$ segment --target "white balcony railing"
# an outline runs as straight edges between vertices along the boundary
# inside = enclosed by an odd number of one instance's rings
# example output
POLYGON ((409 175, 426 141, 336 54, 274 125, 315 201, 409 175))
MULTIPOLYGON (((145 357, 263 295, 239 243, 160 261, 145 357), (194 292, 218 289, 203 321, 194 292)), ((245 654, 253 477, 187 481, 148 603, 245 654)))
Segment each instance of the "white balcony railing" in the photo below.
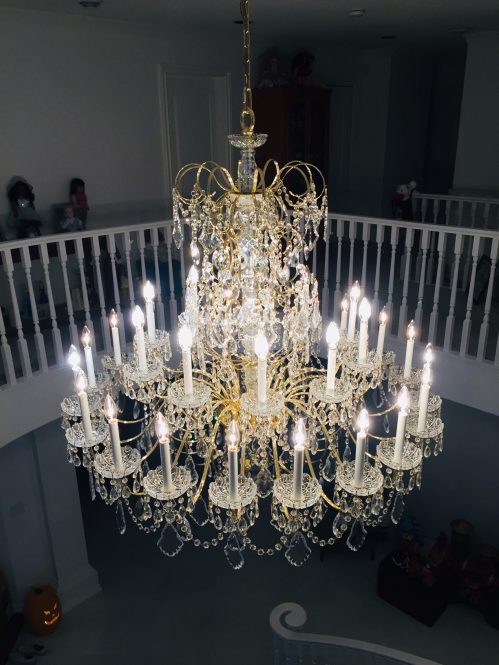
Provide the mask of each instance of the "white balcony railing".
POLYGON ((306 611, 299 605, 295 603, 282 603, 273 609, 270 618, 270 623, 274 638, 274 665, 334 665, 335 663, 343 665, 439 665, 436 662, 404 652, 372 643, 329 635, 313 634, 302 631, 307 619, 306 611))
MULTIPOLYGON (((142 298, 140 286, 147 277, 155 283, 157 295, 156 312, 159 327, 175 330, 178 312, 182 311, 187 257, 177 251, 172 240, 172 225, 170 221, 155 222, 1 243, 0 310, 0 402, 11 387, 24 385, 34 376, 40 394, 41 376, 64 363, 67 350, 71 343, 78 345, 82 327, 86 324, 94 333, 96 354, 112 351, 108 314, 113 307, 119 316, 122 346, 131 342, 132 331, 128 313, 142 298)), ((499 310, 495 274, 499 243, 499 231, 341 215, 329 214, 325 237, 327 242, 320 241, 309 260, 321 286, 323 318, 339 318, 339 304, 347 286, 358 278, 373 304, 371 334, 375 334, 378 312, 385 304, 390 314, 392 347, 404 339, 407 321, 414 317, 418 327, 420 343, 431 342, 448 356, 462 360, 459 373, 474 372, 475 382, 481 381, 476 372, 488 372, 488 380, 483 382, 482 391, 491 405, 472 400, 477 391, 469 387, 472 406, 493 412, 497 409, 488 389, 497 378, 498 350, 499 310)), ((440 393, 460 402, 454 381, 447 396, 443 387, 440 393)), ((23 399, 18 390, 14 399, 23 399)))
POLYGON ((421 221, 428 223, 494 230, 499 230, 499 199, 471 197, 421 193, 417 192, 414 197, 414 218, 421 221))

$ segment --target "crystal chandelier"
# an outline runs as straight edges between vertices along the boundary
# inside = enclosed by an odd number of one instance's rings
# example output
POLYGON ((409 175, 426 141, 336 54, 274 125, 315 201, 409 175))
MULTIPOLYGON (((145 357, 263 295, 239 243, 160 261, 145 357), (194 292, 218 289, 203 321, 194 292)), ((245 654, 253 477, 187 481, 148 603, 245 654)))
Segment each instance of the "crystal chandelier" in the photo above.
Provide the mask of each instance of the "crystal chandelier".
POLYGON ((127 519, 147 533, 157 533, 157 545, 166 556, 175 556, 187 541, 204 548, 222 545, 229 564, 236 569, 243 565, 245 548, 270 556, 281 550, 292 565, 302 565, 310 554, 310 544, 332 545, 345 534, 348 546, 357 551, 366 538, 366 528, 390 518, 397 524, 404 510, 404 497, 416 487, 420 489, 423 459, 442 450, 441 398, 431 392, 432 346, 426 347, 423 370, 413 367, 415 327, 409 323, 405 365, 396 366, 394 353, 383 350, 388 315, 381 311, 376 349, 368 347, 368 326, 372 308, 356 282, 342 304, 340 327, 332 321, 326 328, 327 364, 319 357, 323 333, 316 279, 306 265, 327 214, 326 192, 321 174, 312 165, 294 161, 281 167, 273 161, 258 169, 254 153, 267 137, 254 132, 254 114, 251 105, 248 0, 241 0, 244 40, 244 87, 241 133, 228 138, 241 152, 236 179, 224 167, 211 163, 188 165, 179 172, 173 189, 175 242, 180 249, 187 231, 192 263, 186 285, 185 310, 179 317, 177 342, 181 352, 181 366, 173 367, 169 333, 155 329, 154 288, 148 281, 144 288, 146 314, 137 306, 131 315, 136 331, 131 352, 121 353, 116 314, 110 316, 114 354, 102 358, 103 373, 94 372, 90 330, 82 334, 87 373, 80 368, 80 353, 73 346, 68 357, 75 376, 75 393, 61 402, 70 463, 87 468, 92 494, 115 506, 119 532, 124 533, 127 519), (274 543, 253 542, 251 530, 260 515, 277 530, 274 543), (116 402, 132 415, 125 419, 116 402))

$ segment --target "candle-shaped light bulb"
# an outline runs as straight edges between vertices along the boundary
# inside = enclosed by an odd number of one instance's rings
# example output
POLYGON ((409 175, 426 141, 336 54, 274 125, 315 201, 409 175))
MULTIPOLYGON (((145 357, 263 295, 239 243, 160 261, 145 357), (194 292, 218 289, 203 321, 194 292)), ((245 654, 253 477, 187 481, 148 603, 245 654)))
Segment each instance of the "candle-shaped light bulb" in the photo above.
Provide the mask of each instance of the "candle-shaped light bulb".
POLYGON ((254 342, 254 350, 258 360, 257 385, 257 394, 258 402, 261 404, 265 403, 267 399, 267 358, 269 347, 267 339, 262 331, 259 331, 255 337, 254 342))
POLYGON ((92 350, 91 345, 91 332, 88 326, 84 326, 82 331, 81 340, 83 344, 84 348, 84 353, 89 387, 91 388, 95 387, 96 383, 94 367, 92 350))
POLYGON ((368 413, 366 409, 362 409, 359 414, 357 420, 357 425, 358 431, 356 441, 356 450, 353 486, 359 488, 363 486, 366 443, 369 420, 368 413))
POLYGON ((383 353, 384 347, 384 343, 386 331, 386 324, 388 317, 387 311, 384 307, 380 312, 379 319, 378 338, 377 345, 376 354, 376 358, 380 363, 382 360, 383 353))
POLYGON ((193 265, 190 269, 188 273, 187 280, 187 285, 190 286, 195 286, 198 284, 199 278, 199 274, 197 268, 193 265))
POLYGON ((85 348, 89 347, 91 342, 91 332, 89 328, 85 325, 82 331, 81 340, 85 348))
POLYGON ((170 428, 168 423, 164 415, 160 412, 158 412, 155 418, 154 422, 155 432, 158 439, 161 443, 165 441, 170 438, 170 428))
POLYGON ((93 440, 93 436, 87 392, 88 384, 87 378, 83 370, 77 369, 75 372, 75 389, 79 399, 82 425, 85 440, 88 444, 93 440))
POLYGON ((148 280, 147 280, 143 288, 143 296, 146 303, 152 303, 154 299, 155 295, 155 290, 153 284, 148 280))
POLYGON ((364 297, 361 302, 359 308, 360 325, 358 351, 358 361, 363 362, 366 360, 368 347, 368 322, 371 315, 371 306, 368 300, 364 297))
POLYGON ((191 349, 193 340, 193 336, 191 328, 188 325, 184 324, 179 328, 178 337, 179 344, 182 350, 183 373, 184 383, 184 393, 187 397, 193 394, 192 365, 191 349))
POLYGON ((307 437, 304 419, 300 418, 297 422, 293 432, 294 454, 293 479, 293 499, 297 501, 301 500, 302 496, 303 476, 304 452, 306 440, 307 437))
POLYGON ((183 351, 191 349, 193 341, 193 337, 191 329, 188 325, 184 324, 180 327, 178 334, 178 339, 180 347, 183 351))
POLYGON ((432 372, 429 364, 426 364, 423 370, 419 396, 418 406, 419 408, 418 414, 417 433, 424 433, 426 429, 427 414, 432 378, 432 372))
POLYGON ((348 299, 345 295, 341 302, 341 308, 340 331, 344 333, 347 329, 348 313, 349 306, 348 299))
POLYGON ((147 366, 147 360, 145 342, 143 326, 145 321, 142 309, 137 305, 133 311, 132 316, 132 322, 136 329, 135 340, 139 367, 141 374, 147 374, 148 369, 147 366))
POLYGON ((112 339, 114 358, 115 365, 118 367, 122 365, 121 348, 119 335, 118 322, 118 317, 114 309, 112 309, 110 315, 109 320, 111 328, 112 339))
POLYGON ((434 356, 432 345, 431 343, 428 343, 425 348, 424 354, 423 359, 424 357, 424 364, 430 366, 431 366, 432 362, 433 362, 434 356))
POLYGON ((409 406, 409 392, 406 386, 404 385, 399 392, 397 402, 399 410, 396 433, 394 451, 394 462, 395 466, 399 466, 402 460, 405 438, 406 423, 409 406))
POLYGON ((360 287, 357 280, 352 287, 350 291, 350 303, 348 325, 348 329, 347 336, 350 341, 354 338, 356 318, 357 312, 357 306, 358 300, 360 296, 360 287))
POLYGON ((326 388, 326 392, 331 395, 334 394, 336 374, 336 362, 337 346, 340 336, 340 332, 335 322, 330 322, 326 331, 326 340, 328 344, 328 360, 327 369, 326 388))
POLYGON ((238 443, 240 437, 237 422, 233 419, 227 428, 226 439, 228 454, 229 493, 230 502, 237 502, 239 496, 238 485, 238 443))
POLYGON ((104 400, 104 412, 107 420, 111 420, 116 419, 118 411, 117 405, 113 399, 110 394, 107 394, 104 400))
POLYGON ((80 369, 75 372, 75 389, 78 394, 82 392, 87 390, 88 384, 87 378, 83 370, 80 369))
POLYGON ((175 487, 173 482, 172 475, 170 441, 170 428, 166 419, 162 413, 158 412, 154 420, 155 432, 159 442, 161 466, 162 472, 162 484, 163 492, 167 493, 173 491, 175 487))
POLYGON ((118 422, 117 418, 118 410, 116 403, 109 394, 107 394, 104 401, 104 413, 108 421, 111 440, 111 449, 115 473, 123 473, 124 469, 122 456, 121 445, 118 422))
POLYGON ((69 349, 67 358, 69 364, 75 372, 79 367, 81 359, 80 360, 80 355, 76 347, 72 344, 69 349))
POLYGON ((408 326, 407 333, 407 341, 405 361, 404 368, 404 379, 409 379, 411 374, 412 368, 412 364, 414 349, 414 340, 416 333, 414 322, 415 321, 411 321, 408 326))

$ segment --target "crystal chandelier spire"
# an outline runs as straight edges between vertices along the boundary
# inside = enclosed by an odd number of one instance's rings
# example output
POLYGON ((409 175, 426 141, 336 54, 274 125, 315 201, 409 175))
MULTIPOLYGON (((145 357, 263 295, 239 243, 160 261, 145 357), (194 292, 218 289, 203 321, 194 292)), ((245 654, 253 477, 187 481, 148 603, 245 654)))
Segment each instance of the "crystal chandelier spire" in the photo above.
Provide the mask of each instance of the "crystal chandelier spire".
POLYGON ((282 166, 272 160, 261 167, 255 162, 255 150, 264 143, 267 135, 255 133, 250 84, 250 41, 248 0, 242 0, 244 75, 241 133, 228 138, 241 152, 236 178, 225 167, 209 162, 184 166, 175 179, 173 237, 181 252, 188 245, 192 262, 185 287, 185 309, 172 325, 172 341, 179 363, 173 362, 169 333, 155 329, 152 284, 146 286, 147 318, 137 306, 133 318, 136 331, 131 352, 103 358, 104 371, 91 389, 71 353, 77 375, 75 394, 61 403, 70 461, 88 470, 91 486, 108 504, 114 504, 121 533, 126 511, 140 530, 159 533, 158 547, 166 556, 174 556, 189 542, 205 548, 222 544, 229 564, 236 569, 242 567, 246 549, 269 555, 283 550, 287 561, 299 566, 308 559, 311 543, 332 545, 347 532, 347 543, 354 551, 363 544, 367 527, 379 524, 389 512, 393 522, 399 521, 406 494, 420 485, 423 459, 441 450, 443 425, 440 419, 440 398, 430 392, 431 353, 425 353, 425 373, 412 367, 414 332, 411 327, 405 367, 398 367, 392 352, 384 352, 385 314, 376 350, 369 349, 370 304, 364 296, 365 285, 354 284, 342 312, 340 327, 330 322, 324 339, 317 281, 307 263, 327 219, 327 194, 322 175, 313 165, 295 161, 282 166), (253 542, 252 529, 266 503, 277 540, 264 545, 253 542), (103 417, 102 404, 112 405, 111 397, 131 412, 131 418, 103 417), (399 407, 393 397, 402 392, 399 407), (212 537, 203 536, 210 525, 212 537), (323 523, 321 535, 315 531, 323 523))

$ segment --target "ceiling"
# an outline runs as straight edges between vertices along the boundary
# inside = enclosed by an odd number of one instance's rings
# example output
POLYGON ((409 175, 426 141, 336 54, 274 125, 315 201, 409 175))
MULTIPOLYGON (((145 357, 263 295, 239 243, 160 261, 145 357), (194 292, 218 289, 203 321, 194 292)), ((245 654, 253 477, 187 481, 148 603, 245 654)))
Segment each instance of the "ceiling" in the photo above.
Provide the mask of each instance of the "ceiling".
MULTIPOLYGON (((499 29, 499 2, 495 0, 397 0, 252 0, 251 7, 255 36, 267 38, 299 37, 302 42, 314 38, 329 38, 336 44, 379 45, 389 43, 381 36, 396 35, 396 42, 435 42, 461 39, 459 34, 451 31, 466 29, 477 31, 499 29), (363 18, 351 18, 346 12, 357 7, 367 10, 363 18)), ((174 21, 224 31, 239 18, 239 0, 104 0, 98 9, 82 9, 76 0, 0 0, 0 7, 7 7, 51 11, 146 23, 165 24, 174 21)))

